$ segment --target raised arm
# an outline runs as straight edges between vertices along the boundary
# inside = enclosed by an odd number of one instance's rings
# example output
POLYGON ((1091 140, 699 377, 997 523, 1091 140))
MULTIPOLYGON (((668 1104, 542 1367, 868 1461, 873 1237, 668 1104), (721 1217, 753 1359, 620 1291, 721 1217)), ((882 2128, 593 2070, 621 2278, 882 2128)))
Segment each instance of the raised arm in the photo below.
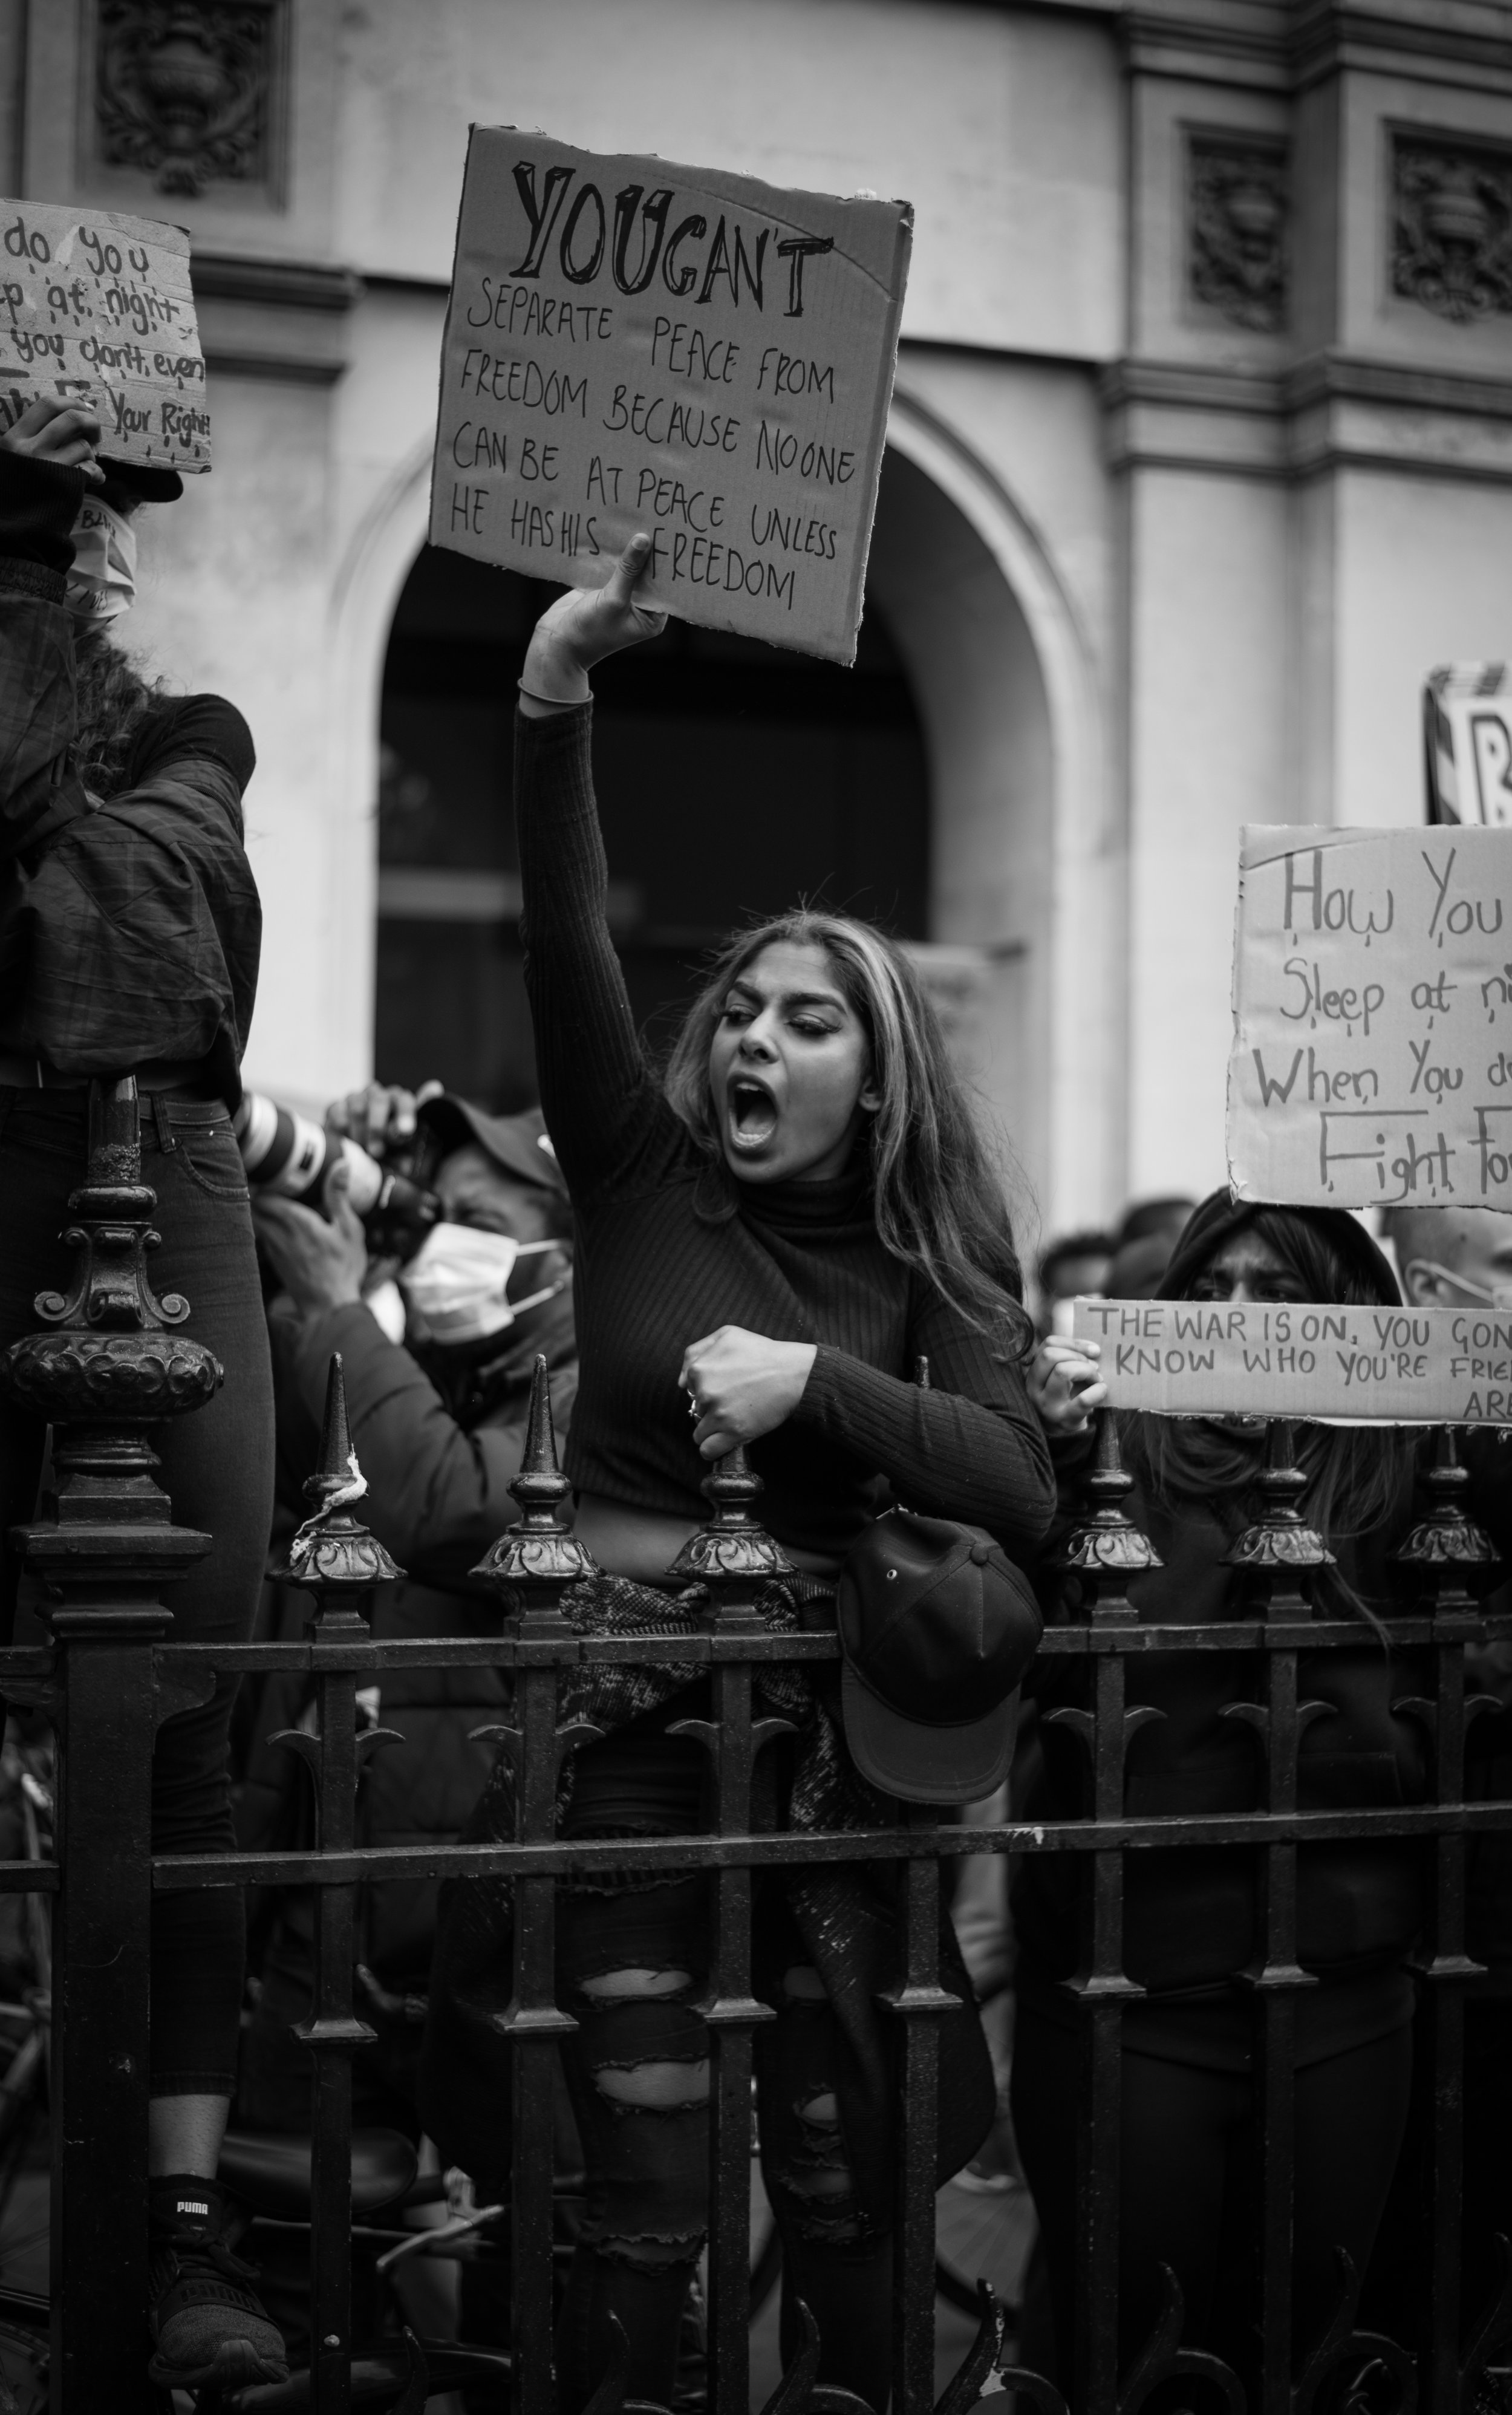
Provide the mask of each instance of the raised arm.
POLYGON ((636 538, 602 591, 574 591, 557 599, 536 627, 527 657, 516 728, 515 800, 522 887, 526 983, 531 1010, 542 1104, 548 1131, 570 1185, 582 1196, 622 1162, 638 1126, 654 1117, 659 1097, 638 1044, 621 969, 609 937, 606 916, 607 872, 591 779, 589 668, 606 654, 657 633, 666 616, 636 604, 633 592, 649 551, 649 541, 636 538))

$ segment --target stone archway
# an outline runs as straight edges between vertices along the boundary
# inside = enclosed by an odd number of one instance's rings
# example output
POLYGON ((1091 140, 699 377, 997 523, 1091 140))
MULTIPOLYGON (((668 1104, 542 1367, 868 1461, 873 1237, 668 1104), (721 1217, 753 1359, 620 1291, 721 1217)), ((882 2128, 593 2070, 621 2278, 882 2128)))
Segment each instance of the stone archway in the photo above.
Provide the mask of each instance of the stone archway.
POLYGON ((999 480, 951 430, 900 385, 889 422, 889 511, 878 516, 869 575, 912 680, 929 746, 933 802, 930 938, 941 951, 940 982, 956 985, 965 1022, 960 1051, 1025 1170, 1047 1230, 1111 1213, 1124 1189, 1123 849, 1103 771, 1102 712, 1088 645, 1046 548, 999 480))
MULTIPOLYGON (((1105 1212, 1123 1192, 1123 852, 1104 786, 1099 698, 1087 647, 1046 551, 998 481, 947 427, 902 390, 895 398, 869 581, 912 685, 925 736, 932 797, 926 956, 932 985, 957 1020, 960 1050, 1027 1175, 1047 1225, 1105 1212)), ((372 996, 377 869, 372 836, 380 698, 388 631, 406 578, 425 538, 429 448, 418 447, 375 500, 349 552, 336 599, 341 818, 366 826, 363 871, 345 895, 333 973, 372 996)))

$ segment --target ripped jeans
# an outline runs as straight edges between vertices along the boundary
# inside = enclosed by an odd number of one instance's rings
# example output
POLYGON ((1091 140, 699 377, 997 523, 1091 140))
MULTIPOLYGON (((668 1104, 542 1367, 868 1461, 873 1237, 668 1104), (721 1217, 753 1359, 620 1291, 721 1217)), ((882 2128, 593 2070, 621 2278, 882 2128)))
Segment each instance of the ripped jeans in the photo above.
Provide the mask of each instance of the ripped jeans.
MULTIPOLYGON (((559 1885, 557 1902, 558 1999, 580 2024, 561 2051, 585 2160, 588 2213, 560 2318, 556 2357, 563 2408, 576 2415, 603 2377, 609 2353, 608 2316, 618 2317, 630 2343, 629 2394, 670 2404, 681 2309, 708 2229, 710 2034, 696 2007, 710 1988, 711 1883, 700 1872, 650 1884, 623 1878, 559 1885)), ((822 1986, 782 1904, 779 1873, 758 1881, 756 1989, 778 2013, 755 2032, 763 2175, 784 2245, 783 2360, 798 2351, 797 2301, 808 2303, 824 2342, 819 2378, 853 2390, 881 2414, 891 2387, 891 2241, 857 2200, 846 2152, 834 2072, 838 2032, 822 1986)), ((696 1834, 704 1824, 704 1755, 691 1740, 620 1734, 581 1753, 562 1837, 696 1834)))

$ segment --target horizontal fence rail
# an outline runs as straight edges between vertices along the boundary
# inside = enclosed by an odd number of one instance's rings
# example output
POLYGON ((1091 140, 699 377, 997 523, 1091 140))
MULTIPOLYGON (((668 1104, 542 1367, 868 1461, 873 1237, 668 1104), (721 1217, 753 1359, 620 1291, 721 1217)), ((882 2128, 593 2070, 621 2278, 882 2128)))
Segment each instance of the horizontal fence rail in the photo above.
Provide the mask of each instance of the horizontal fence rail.
MULTIPOLYGON (((573 1535, 541 1362, 517 1498, 523 1514, 478 1571, 501 1597, 497 1637, 374 1642, 367 1629, 376 1589, 398 1572, 357 1516, 338 1361, 334 1364, 321 1467, 284 1577, 309 1594, 309 1630, 301 1642, 180 1646, 157 1595, 205 1541, 172 1525, 145 1438, 151 1422, 207 1396, 217 1372, 174 1328, 184 1303, 152 1297, 142 1268, 152 1202, 133 1161, 135 1101, 125 1084, 97 1099, 89 1180, 71 1201, 82 1275, 70 1298, 38 1304, 50 1328, 8 1354, 7 1387, 55 1422, 55 1492, 25 1549, 50 1587, 50 1645, 0 1650, 0 1691, 49 1713, 60 1741, 56 1863, 0 1862, 0 1889, 51 1896, 55 1963, 52 2406, 68 2415, 154 2408, 144 2373, 147 1912, 151 1890, 242 1884, 312 1889, 316 1909, 313 2003, 299 2030, 312 2064, 312 2373, 225 2404, 344 2415, 352 2404, 352 2057, 371 2038, 353 1985, 359 1890, 395 1879, 490 1877, 513 1881, 513 1969, 495 2021, 510 2050, 510 2370, 496 2382, 501 2415, 553 2415, 553 2063, 573 2019, 555 1995, 557 1882, 576 1875, 703 1870, 711 1873, 711 2133, 708 2278, 710 2404, 717 2415, 745 2415, 749 2403, 749 2182, 754 2038, 772 2013, 752 1991, 752 1890, 761 1869, 896 1864, 901 1958, 886 1996, 899 2074, 892 2408, 906 2415, 935 2408, 935 2210, 941 2015, 956 2005, 938 1964, 943 1880, 963 1854, 1073 1855, 1079 1875, 1082 1958, 1069 1987, 1078 2020, 1076 2370, 1055 2380, 1009 2362, 1001 2312, 984 2286, 978 2336, 936 2405, 957 2415, 1006 2383, 1049 2415, 1132 2415, 1159 2389, 1161 2406, 1300 2415, 1314 2408, 1441 2415, 1483 2405, 1512 2343, 1512 2282, 1487 2306, 1460 2304, 1464 1987, 1479 1973, 1465 1941, 1465 1855, 1470 1839, 1512 1828, 1512 1800, 1465 1800, 1466 1730, 1495 1702, 1466 1688, 1466 1648, 1512 1639, 1512 1614, 1483 1612, 1465 1585, 1486 1582, 1490 1546, 1465 1516, 1452 1436, 1439 1441, 1427 1517, 1399 1553, 1416 1598, 1389 1631, 1426 1690, 1396 1705, 1427 1736, 1431 1798, 1421 1804, 1315 1811, 1297 1808, 1301 1658, 1362 1649, 1360 1622, 1311 1614, 1308 1589, 1325 1547, 1299 1520, 1290 1427, 1272 1426, 1264 1511, 1232 1553, 1250 1592, 1244 1617, 1205 1627, 1140 1625, 1126 1588, 1155 1554, 1128 1519, 1113 1420, 1104 1418, 1083 1518, 1060 1555, 1081 1596, 1076 1620, 1046 1630, 1042 1658, 1085 1664, 1083 1709, 1051 1713, 1079 1739, 1086 1788, 1081 1818, 964 1828, 923 1808, 899 1806, 893 1825, 768 1834, 752 1818, 758 1757, 788 1723, 762 1714, 761 1681, 834 1666, 834 1634, 769 1630, 756 1592, 785 1564, 756 1520, 756 1483, 737 1453, 707 1480, 712 1514, 667 1579, 707 1588, 698 1633, 586 1638, 569 1627, 563 1600, 591 1565, 573 1535), (1126 1856, 1218 1847, 1250 1852, 1257 1871, 1257 1959, 1243 1978, 1253 2002, 1257 2167, 1253 2224, 1262 2315, 1257 2377, 1245 2383, 1185 2340, 1177 2287, 1138 2353, 1119 2359, 1118 2263, 1121 2022, 1142 1992, 1123 1969, 1126 1856), (1311 1979, 1296 1963, 1298 1849, 1329 1839, 1422 1841, 1431 1912, 1415 1973, 1430 2098, 1422 2208, 1421 2296, 1388 2338, 1358 2327, 1360 2275, 1341 2266, 1333 2322, 1294 2356, 1291 2294, 1295 2006, 1311 1979), (314 1704, 314 1729, 283 1738, 309 1765, 319 1839, 310 1851, 152 1855, 149 1845, 151 1742, 159 1718, 207 1697, 217 1675, 304 1674, 314 1704), (387 1738, 360 1718, 356 1691, 387 1672, 450 1668, 507 1672, 512 1706, 490 1736, 513 1762, 516 1832, 508 1842, 366 1847, 356 1841, 360 1773, 387 1738), (556 1798, 562 1759, 599 1732, 573 1714, 585 1673, 629 1664, 706 1672, 710 1715, 692 1728, 710 1759, 711 1828, 686 1838, 557 1839, 556 1798), (1131 1663, 1216 1652, 1245 1657, 1258 1807, 1249 1811, 1133 1818, 1125 1808, 1128 1748, 1151 1711, 1126 1699, 1131 1663)), ((860 2405, 820 2386, 812 2318, 769 2415, 844 2415, 860 2405)), ((625 2399, 624 2362, 610 2354, 592 2415, 613 2415, 625 2399)), ((424 2356, 385 2402, 416 2415, 424 2400, 424 2356)))

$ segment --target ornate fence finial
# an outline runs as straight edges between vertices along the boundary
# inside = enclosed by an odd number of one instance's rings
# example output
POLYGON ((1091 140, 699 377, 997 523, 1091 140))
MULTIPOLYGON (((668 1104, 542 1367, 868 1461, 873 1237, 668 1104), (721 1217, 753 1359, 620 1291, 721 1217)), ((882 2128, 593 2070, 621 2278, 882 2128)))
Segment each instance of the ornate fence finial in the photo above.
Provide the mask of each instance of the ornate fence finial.
POLYGON ((367 1491, 352 1445, 344 1390, 343 1362, 339 1353, 332 1353, 329 1367, 320 1465, 303 1487, 313 1511, 290 1542, 285 1568, 275 1573, 319 1597, 315 1615, 325 1625, 335 1616, 343 1624, 352 1624, 360 1616, 357 1603, 338 1608, 344 1589, 370 1589, 403 1573, 372 1533, 353 1515, 352 1507, 367 1491), (322 1597, 329 1587, 337 1598, 329 1605, 322 1597))
POLYGON ((1494 1563, 1499 1556, 1489 1536, 1468 1514, 1461 1499, 1470 1483, 1469 1475, 1460 1459, 1456 1429, 1445 1424, 1436 1430, 1432 1464, 1423 1474, 1430 1504, 1428 1517, 1416 1524, 1393 1556, 1398 1563, 1443 1568, 1479 1566, 1494 1563))
POLYGON ((1225 1558, 1225 1565, 1266 1570, 1294 1570, 1335 1566, 1337 1562, 1319 1533, 1305 1522, 1297 1505, 1307 1487, 1307 1476, 1295 1462, 1295 1426, 1291 1418, 1267 1419, 1266 1461, 1256 1480, 1264 1504, 1261 1518, 1242 1533, 1225 1558))
POLYGON ((1093 1514, 1073 1529, 1057 1559, 1057 1566, 1096 1575, 1129 1574, 1162 1565, 1150 1541, 1127 1515, 1123 1505, 1134 1487, 1134 1480, 1122 1466, 1115 1412, 1105 1406, 1098 1415, 1095 1460, 1082 1488, 1093 1514))
POLYGON ((506 1588, 543 1582, 564 1585, 598 1572, 592 1555, 572 1532, 570 1518, 571 1483, 561 1469, 556 1445, 546 1357, 538 1353, 534 1359, 527 1431, 519 1473, 509 1489, 521 1512, 520 1521, 499 1538, 472 1573, 479 1579, 506 1588))
POLYGON ((145 1257, 160 1239, 149 1223, 157 1194, 142 1181, 136 1081, 90 1084, 87 1180, 69 1195, 64 1242, 77 1256, 67 1293, 41 1292, 34 1306, 46 1329, 22 1337, 0 1358, 0 1388, 12 1401, 55 1426, 53 1514, 25 1530, 24 1559, 55 1595, 71 1576, 92 1579, 92 1596, 109 1572, 117 1599, 156 1603, 157 1588, 209 1551, 210 1538, 172 1525, 169 1500, 153 1480, 157 1460, 147 1440, 148 1426, 204 1405, 223 1382, 223 1371, 211 1350, 173 1329, 189 1314, 189 1302, 174 1293, 157 1300, 147 1278, 145 1257))
POLYGON ((744 1446, 739 1444, 714 1464, 700 1487, 714 1511, 711 1521, 687 1539, 668 1572, 673 1579, 697 1582, 719 1576, 754 1582, 794 1573, 786 1555, 756 1516, 755 1505, 764 1489, 763 1481, 750 1467, 744 1446))
MULTIPOLYGON (((34 1307, 48 1330, 24 1336, 0 1358, 0 1387, 18 1403, 54 1422, 126 1423, 133 1427, 203 1406, 224 1380, 219 1363, 202 1344, 167 1332, 189 1316, 189 1302, 175 1293, 157 1300, 148 1281, 145 1258, 160 1240, 149 1223, 157 1194, 142 1182, 136 1084, 130 1077, 90 1086, 88 1169, 85 1183, 70 1194, 64 1243, 77 1253, 68 1291, 38 1293, 34 1307)), ((154 1462, 140 1441, 133 1456, 143 1471, 154 1462)))

